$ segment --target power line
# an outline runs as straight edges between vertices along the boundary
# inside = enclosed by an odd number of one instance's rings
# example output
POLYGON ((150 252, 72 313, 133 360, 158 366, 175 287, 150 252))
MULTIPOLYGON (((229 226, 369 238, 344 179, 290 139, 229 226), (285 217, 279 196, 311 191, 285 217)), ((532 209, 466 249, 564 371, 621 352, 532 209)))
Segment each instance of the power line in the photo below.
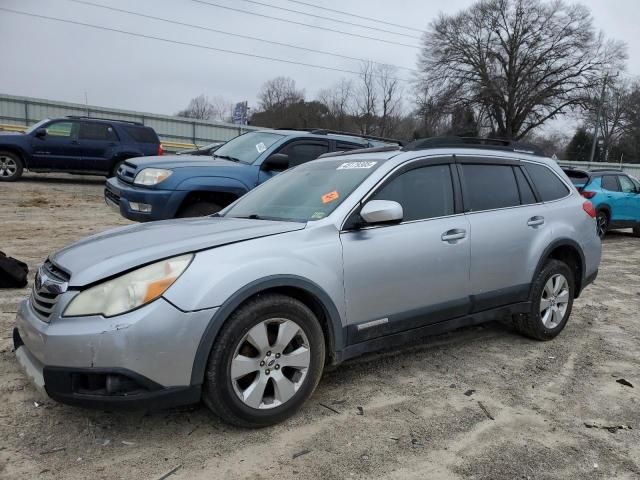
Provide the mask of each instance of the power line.
POLYGON ((420 47, 416 45, 412 45, 394 41, 377 38, 325 27, 310 24, 268 15, 258 13, 236 8, 226 6, 202 0, 191 0, 194 2, 206 5, 228 10, 275 20, 282 22, 308 27, 331 32, 369 40, 372 40, 384 43, 411 48, 419 49, 420 47))
POLYGON ((422 33, 422 30, 415 28, 410 27, 373 18, 343 11, 326 7, 320 6, 313 4, 301 1, 295 0, 285 0, 290 2, 328 11, 358 18, 379 23, 391 26, 393 26, 422 33))
MULTIPOLYGON (((361 72, 320 65, 300 62, 278 58, 218 48, 205 45, 175 40, 144 34, 131 32, 114 28, 97 25, 71 20, 37 14, 0 7, 0 11, 3 11, 20 15, 49 20, 107 31, 148 39, 174 44, 198 48, 225 53, 278 62, 309 67, 313 68, 333 71, 357 75, 361 72)), ((389 77, 393 79, 409 83, 410 81, 406 79, 389 77)))
POLYGON ((312 49, 295 45, 263 39, 256 37, 228 32, 198 25, 178 21, 127 10, 99 4, 84 0, 66 0, 68 1, 113 11, 132 15, 178 25, 236 37, 281 46, 332 56, 360 62, 370 62, 376 64, 394 67, 400 69, 416 72, 416 70, 411 68, 364 59, 321 50, 312 49))
POLYGON ((396 32, 366 25, 361 24, 319 15, 302 11, 274 5, 254 0, 242 0, 242 1, 249 3, 298 14, 320 19, 327 20, 348 25, 386 33, 410 38, 420 40, 421 38, 414 35, 396 32))

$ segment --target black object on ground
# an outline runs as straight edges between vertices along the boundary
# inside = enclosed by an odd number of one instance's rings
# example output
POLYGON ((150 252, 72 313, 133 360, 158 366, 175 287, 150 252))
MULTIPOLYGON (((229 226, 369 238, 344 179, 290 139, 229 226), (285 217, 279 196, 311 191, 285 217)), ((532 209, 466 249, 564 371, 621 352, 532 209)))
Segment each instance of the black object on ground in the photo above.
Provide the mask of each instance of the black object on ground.
POLYGON ((8 257, 5 253, 0 251, 0 288, 24 288, 27 284, 27 277, 29 270, 27 264, 12 257, 8 257))

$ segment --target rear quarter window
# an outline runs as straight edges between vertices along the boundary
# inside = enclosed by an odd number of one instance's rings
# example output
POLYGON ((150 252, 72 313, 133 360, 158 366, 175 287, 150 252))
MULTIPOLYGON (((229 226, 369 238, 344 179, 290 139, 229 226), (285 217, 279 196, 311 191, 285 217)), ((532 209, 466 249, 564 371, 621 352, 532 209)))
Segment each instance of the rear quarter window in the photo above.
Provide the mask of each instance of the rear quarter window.
POLYGON ((160 143, 158 137, 156 133, 153 129, 149 127, 137 126, 125 126, 124 129, 130 137, 131 136, 137 143, 160 143))
POLYGON ((569 189, 551 169, 543 165, 527 163, 525 167, 535 186, 543 202, 556 200, 565 197, 569 194, 569 189))

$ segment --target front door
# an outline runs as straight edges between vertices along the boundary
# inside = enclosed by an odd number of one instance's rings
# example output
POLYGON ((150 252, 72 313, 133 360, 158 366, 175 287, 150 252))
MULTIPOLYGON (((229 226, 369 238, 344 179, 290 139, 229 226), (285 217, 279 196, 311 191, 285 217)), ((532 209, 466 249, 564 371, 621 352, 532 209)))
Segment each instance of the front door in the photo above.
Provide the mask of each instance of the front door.
POLYGON ((403 206, 404 218, 400 224, 382 225, 343 231, 340 236, 343 248, 344 275, 349 342, 356 343, 371 338, 414 328, 463 315, 468 312, 470 243, 468 222, 464 215, 456 214, 451 166, 445 159, 442 164, 416 167, 397 174, 380 187, 368 200, 395 200, 403 206))
POLYGON ((631 221, 640 222, 640 192, 631 179, 624 175, 619 175, 618 177, 622 193, 624 197, 621 210, 621 215, 625 221, 631 221))
POLYGON ((604 175, 601 180, 601 186, 604 194, 605 194, 607 203, 611 209, 611 216, 610 221, 614 223, 619 221, 623 221, 626 219, 624 214, 625 210, 624 206, 626 199, 626 194, 622 193, 617 177, 617 175, 604 175))
POLYGON ((62 120, 60 121, 54 121, 45 126, 46 135, 39 137, 33 136, 32 144, 33 146, 33 161, 31 165, 34 169, 49 169, 62 171, 69 170, 76 170, 82 163, 82 150, 78 141, 78 121, 62 120))

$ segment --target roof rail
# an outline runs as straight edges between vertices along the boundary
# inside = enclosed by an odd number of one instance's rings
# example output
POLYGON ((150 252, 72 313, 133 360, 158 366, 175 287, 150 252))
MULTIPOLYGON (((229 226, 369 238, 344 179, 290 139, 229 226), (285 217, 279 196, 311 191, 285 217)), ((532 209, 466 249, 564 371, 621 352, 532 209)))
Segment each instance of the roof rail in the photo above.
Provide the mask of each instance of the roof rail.
POLYGON ((623 170, 619 168, 593 168, 595 169, 590 169, 587 171, 592 172, 612 172, 619 173, 623 170))
POLYGON ((320 155, 318 158, 323 158, 344 156, 349 155, 361 153, 374 153, 379 152, 398 151, 402 148, 398 145, 399 146, 387 145, 389 146, 374 147, 358 149, 349 150, 343 151, 331 152, 320 155))
POLYGON ((457 137, 453 136, 447 137, 433 137, 416 140, 404 146, 404 150, 418 150, 435 148, 462 147, 468 146, 472 148, 479 148, 483 149, 509 151, 534 155, 539 156, 545 156, 544 152, 538 147, 534 145, 514 141, 498 139, 470 137, 457 137))
POLYGON ((65 117, 67 118, 74 119, 81 119, 98 120, 118 122, 131 124, 135 125, 144 126, 144 124, 140 122, 117 119, 107 118, 96 117, 86 116, 73 115, 69 115, 65 117))
POLYGON ((397 139, 388 138, 365 134, 328 129, 314 128, 288 128, 282 127, 275 130, 281 130, 304 131, 308 132, 312 134, 321 135, 340 135, 361 138, 365 139, 397 144, 398 145, 403 146, 405 142, 397 139))

